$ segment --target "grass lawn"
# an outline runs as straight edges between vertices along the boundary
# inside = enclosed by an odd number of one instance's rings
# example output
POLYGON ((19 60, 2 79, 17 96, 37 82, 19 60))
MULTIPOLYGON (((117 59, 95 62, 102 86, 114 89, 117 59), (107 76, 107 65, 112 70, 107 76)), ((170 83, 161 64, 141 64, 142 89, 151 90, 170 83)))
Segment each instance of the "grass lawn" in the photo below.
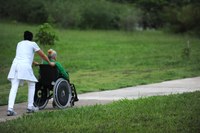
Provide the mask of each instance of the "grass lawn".
MULTIPOLYGON (((115 89, 130 86, 152 83, 181 78, 200 76, 200 41, 199 39, 184 35, 176 35, 165 33, 161 31, 153 31, 153 30, 129 32, 117 31, 85 31, 56 29, 56 34, 58 35, 59 39, 54 46, 40 46, 45 52, 50 48, 55 49, 58 53, 58 61, 69 71, 71 80, 76 85, 78 93, 81 93, 93 91, 99 91, 111 89, 115 89), (188 46, 186 45, 189 40, 191 50, 189 58, 182 58, 183 49, 188 46)), ((22 39, 22 35, 25 30, 31 30, 35 34, 39 26, 21 24, 14 22, 0 22, 0 48, 1 50, 0 55, 1 59, 0 66, 0 74, 1 72, 0 81, 0 105, 7 104, 7 100, 10 87, 10 83, 6 78, 15 54, 16 43, 22 39)), ((16 100, 18 102, 27 101, 27 85, 20 88, 16 100)), ((37 54, 34 59, 39 62, 42 61, 37 54)), ((38 68, 34 66, 36 76, 38 73, 38 68)))
POLYGON ((0 128, 2 133, 7 132, 11 133, 26 132, 30 133, 45 132, 55 132, 78 133, 131 133, 135 132, 140 133, 164 133, 162 132, 171 133, 198 133, 200 130, 200 92, 195 92, 191 93, 188 93, 176 95, 164 96, 158 96, 140 99, 138 100, 123 100, 115 102, 110 104, 104 105, 99 105, 77 108, 72 108, 63 110, 39 112, 32 115, 25 115, 21 118, 14 120, 5 122, 0 124, 0 128))

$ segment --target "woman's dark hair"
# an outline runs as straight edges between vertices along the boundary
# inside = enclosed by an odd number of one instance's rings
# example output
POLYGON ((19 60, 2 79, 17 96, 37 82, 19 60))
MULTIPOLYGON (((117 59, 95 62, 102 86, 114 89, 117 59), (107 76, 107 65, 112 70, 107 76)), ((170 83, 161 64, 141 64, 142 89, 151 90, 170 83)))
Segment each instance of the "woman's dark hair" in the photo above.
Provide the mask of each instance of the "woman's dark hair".
POLYGON ((32 41, 33 37, 33 36, 32 32, 28 31, 25 31, 24 34, 24 40, 27 40, 32 41))

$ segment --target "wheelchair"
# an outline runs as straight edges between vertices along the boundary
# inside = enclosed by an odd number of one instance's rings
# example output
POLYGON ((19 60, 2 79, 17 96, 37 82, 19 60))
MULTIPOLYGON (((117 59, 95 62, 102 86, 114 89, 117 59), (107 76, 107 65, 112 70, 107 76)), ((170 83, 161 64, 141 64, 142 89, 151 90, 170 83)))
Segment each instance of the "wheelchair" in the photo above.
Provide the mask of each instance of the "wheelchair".
POLYGON ((74 101, 75 103, 74 97, 75 99, 76 92, 74 84, 70 84, 70 82, 59 76, 59 75, 58 71, 56 67, 52 67, 49 65, 40 64, 39 67, 39 78, 37 83, 36 84, 34 99, 34 106, 38 107, 40 110, 45 108, 49 101, 49 99, 53 98, 53 102, 52 103, 53 107, 57 107, 61 109, 74 106, 74 101))

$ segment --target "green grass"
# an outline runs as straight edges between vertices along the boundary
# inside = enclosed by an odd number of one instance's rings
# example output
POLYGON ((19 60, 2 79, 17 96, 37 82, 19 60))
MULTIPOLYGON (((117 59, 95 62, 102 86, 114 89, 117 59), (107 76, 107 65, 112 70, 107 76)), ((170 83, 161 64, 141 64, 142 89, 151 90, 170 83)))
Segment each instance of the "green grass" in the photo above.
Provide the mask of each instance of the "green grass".
POLYGON ((195 133, 199 132, 200 128, 200 92, 187 93, 177 95, 163 96, 158 96, 146 98, 142 98, 138 100, 123 100, 115 102, 110 104, 104 105, 98 105, 78 108, 64 109, 66 110, 49 111, 39 112, 32 115, 25 115, 21 118, 14 120, 5 122, 0 124, 1 132, 10 132, 8 133, 17 132, 27 132, 31 133, 42 132, 61 132, 78 133, 82 132, 93 133, 130 133, 134 132, 141 133, 160 133, 164 132, 173 133, 186 133, 190 132, 195 133))
MULTIPOLYGON (((200 76, 200 41, 199 39, 184 35, 176 35, 165 33, 161 31, 137 31, 133 32, 113 31, 89 31, 65 30, 57 29, 56 32, 59 38, 55 46, 40 47, 46 52, 49 48, 55 49, 58 53, 58 59, 63 66, 69 71, 71 80, 76 86, 78 93, 82 93, 92 91, 97 91, 120 88, 130 86, 152 83, 181 78, 200 76), (190 41, 191 51, 191 55, 189 59, 184 59, 181 57, 183 49, 186 47, 188 39, 190 41)), ((0 81, 0 105, 8 103, 6 102, 10 88, 10 84, 7 79, 7 75, 15 54, 16 43, 21 40, 23 32, 28 29, 36 33, 38 26, 25 25, 14 22, 12 23, 0 22, 0 48, 1 50, 0 55, 1 59, 0 66, 0 74, 1 72, 0 81)), ((27 85, 22 89, 20 88, 18 93, 17 102, 21 102, 27 99, 27 85)), ((41 61, 37 54, 35 57, 36 61, 41 61)), ((35 73, 37 75, 38 68, 34 67, 35 73)))

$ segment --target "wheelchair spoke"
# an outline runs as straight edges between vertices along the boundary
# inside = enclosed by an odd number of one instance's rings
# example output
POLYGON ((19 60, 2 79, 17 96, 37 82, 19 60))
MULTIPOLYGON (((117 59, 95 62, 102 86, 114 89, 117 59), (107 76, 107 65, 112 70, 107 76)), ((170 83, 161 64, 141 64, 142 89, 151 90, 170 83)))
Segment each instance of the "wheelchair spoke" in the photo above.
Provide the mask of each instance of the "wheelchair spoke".
POLYGON ((44 88, 43 86, 39 85, 36 84, 36 89, 34 99, 34 105, 38 107, 40 108, 38 109, 41 109, 45 108, 47 104, 49 99, 47 97, 49 96, 49 92, 48 88, 44 88))
POLYGON ((70 103, 71 99, 71 88, 68 82, 68 81, 65 80, 61 78, 57 80, 55 85, 54 88, 54 99, 56 106, 60 107, 58 108, 63 108, 67 107, 70 103))

